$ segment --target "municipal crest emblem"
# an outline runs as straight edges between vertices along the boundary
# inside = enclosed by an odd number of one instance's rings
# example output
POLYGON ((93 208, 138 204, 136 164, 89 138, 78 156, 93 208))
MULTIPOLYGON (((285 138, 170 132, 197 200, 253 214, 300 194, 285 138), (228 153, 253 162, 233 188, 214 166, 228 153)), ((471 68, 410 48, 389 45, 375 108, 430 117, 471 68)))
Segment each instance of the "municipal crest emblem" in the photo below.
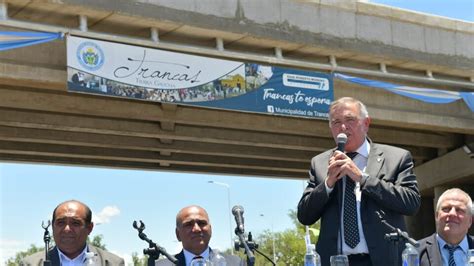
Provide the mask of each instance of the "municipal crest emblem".
POLYGON ((95 71, 102 67, 104 60, 104 54, 101 48, 96 43, 87 41, 89 42, 84 42, 79 45, 76 53, 77 59, 81 66, 90 71, 95 71))

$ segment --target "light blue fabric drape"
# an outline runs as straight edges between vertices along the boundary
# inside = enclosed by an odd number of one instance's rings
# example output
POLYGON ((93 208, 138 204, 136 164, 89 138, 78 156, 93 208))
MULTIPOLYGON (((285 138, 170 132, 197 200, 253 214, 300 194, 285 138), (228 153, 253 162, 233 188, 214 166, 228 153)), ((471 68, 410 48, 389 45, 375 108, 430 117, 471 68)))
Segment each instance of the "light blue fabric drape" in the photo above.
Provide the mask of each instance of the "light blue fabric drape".
POLYGON ((405 86, 384 82, 355 77, 343 74, 335 73, 333 77, 337 78, 360 85, 384 89, 394 93, 425 102, 429 103, 438 104, 443 104, 450 103, 454 101, 462 99, 470 109, 474 113, 474 92, 461 92, 441 90, 426 88, 420 88, 405 86))
POLYGON ((63 36, 62 33, 33 32, 14 32, 0 31, 0 51, 17 48, 52 41, 58 39, 62 39, 63 36))

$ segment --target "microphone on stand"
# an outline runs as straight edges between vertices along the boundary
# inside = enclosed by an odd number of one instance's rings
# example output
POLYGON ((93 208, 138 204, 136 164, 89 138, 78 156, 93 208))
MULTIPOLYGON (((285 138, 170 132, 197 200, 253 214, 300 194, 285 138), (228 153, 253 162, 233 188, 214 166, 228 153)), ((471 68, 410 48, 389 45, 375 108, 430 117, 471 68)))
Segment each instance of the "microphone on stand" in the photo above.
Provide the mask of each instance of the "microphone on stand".
POLYGON ((244 233, 244 220, 243 216, 244 210, 242 206, 238 205, 237 205, 232 208, 232 214, 234 215, 237 227, 236 228, 236 233, 244 233))
MULTIPOLYGON (((255 257, 252 250, 249 246, 249 243, 245 240, 244 233, 245 233, 244 228, 244 220, 243 216, 244 210, 242 206, 238 205, 237 205, 232 208, 232 214, 234 215, 236 223, 235 233, 239 238, 240 243, 244 248, 247 255, 247 265, 252 266, 255 264, 255 257)), ((251 241, 251 235, 249 232, 249 241, 251 241)))

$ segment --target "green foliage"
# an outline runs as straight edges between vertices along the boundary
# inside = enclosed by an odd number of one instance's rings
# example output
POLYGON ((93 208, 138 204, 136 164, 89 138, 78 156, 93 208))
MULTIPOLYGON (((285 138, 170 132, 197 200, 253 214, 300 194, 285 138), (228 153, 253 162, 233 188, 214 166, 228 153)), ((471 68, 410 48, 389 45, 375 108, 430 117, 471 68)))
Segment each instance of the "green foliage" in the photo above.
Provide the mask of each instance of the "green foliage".
POLYGON ((14 258, 9 258, 6 263, 6 266, 15 266, 20 265, 20 262, 26 257, 40 251, 44 251, 44 247, 38 247, 33 244, 31 244, 29 248, 25 251, 18 252, 16 253, 14 258))
POLYGON ((139 257, 137 252, 133 252, 132 255, 133 266, 147 266, 148 260, 148 256, 144 255, 143 255, 140 257, 139 257))
POLYGON ((107 251, 105 243, 102 243, 103 239, 103 235, 99 234, 100 235, 95 235, 92 239, 91 241, 89 237, 88 236, 87 243, 89 244, 96 247, 100 248, 107 251))
MULTIPOLYGON (((254 242, 259 245, 258 250, 273 259, 273 243, 275 246, 276 263, 278 266, 299 265, 303 264, 304 255, 306 251, 306 244, 304 238, 306 232, 305 227, 298 222, 295 210, 290 210, 288 214, 296 228, 286 230, 282 232, 271 232, 270 230, 266 230, 261 234, 254 238, 254 242)), ((319 221, 315 225, 310 226, 311 242, 316 243, 319 233, 319 221)), ((268 266, 272 265, 268 260, 261 255, 255 252, 256 261, 255 266, 268 266)), ((242 259, 246 260, 246 256, 242 248, 236 255, 240 256, 242 259)), ((225 252, 230 254, 230 249, 225 252)))

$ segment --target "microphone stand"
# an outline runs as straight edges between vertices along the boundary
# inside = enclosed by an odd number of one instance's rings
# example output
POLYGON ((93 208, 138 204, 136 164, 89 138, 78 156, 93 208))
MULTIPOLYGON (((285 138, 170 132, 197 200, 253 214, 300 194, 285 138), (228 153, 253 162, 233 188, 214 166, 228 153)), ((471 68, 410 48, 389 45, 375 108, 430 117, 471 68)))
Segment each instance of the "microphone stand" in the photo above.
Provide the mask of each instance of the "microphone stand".
POLYGON ((247 256, 247 265, 249 266, 253 266, 255 263, 255 257, 252 251, 252 250, 257 248, 258 246, 257 244, 252 241, 252 236, 250 232, 249 231, 248 241, 245 240, 244 231, 244 229, 240 230, 238 226, 237 226, 235 230, 235 234, 239 237, 239 242, 234 245, 237 252, 239 247, 243 247, 245 249, 245 253, 247 256))
POLYGON ((173 256, 169 254, 166 250, 149 239, 143 231, 145 229, 145 225, 140 219, 140 223, 138 226, 137 221, 133 221, 133 226, 137 231, 138 229, 138 234, 139 238, 145 241, 149 244, 149 248, 144 249, 143 252, 144 254, 149 256, 148 259, 147 265, 150 266, 154 266, 156 261, 162 253, 169 261, 171 261, 174 265, 178 265, 178 260, 173 256))
POLYGON ((43 262, 43 266, 51 266, 51 261, 49 260, 49 256, 48 252, 49 250, 49 245, 51 238, 48 229, 51 224, 51 222, 49 219, 46 226, 44 223, 44 221, 42 221, 42 228, 45 230, 43 239, 45 244, 45 259, 43 262))
MULTIPOLYGON (((381 210, 376 212, 377 215, 381 221, 392 233, 387 233, 384 238, 387 240, 392 242, 394 247, 394 251, 396 255, 395 258, 397 258, 399 250, 398 249, 398 243, 402 240, 408 242, 415 247, 419 247, 419 243, 415 240, 410 237, 409 237, 408 233, 403 231, 400 229, 393 226, 386 221, 384 217, 385 213, 381 210)), ((398 260, 394 260, 394 266, 398 265, 398 260)))

